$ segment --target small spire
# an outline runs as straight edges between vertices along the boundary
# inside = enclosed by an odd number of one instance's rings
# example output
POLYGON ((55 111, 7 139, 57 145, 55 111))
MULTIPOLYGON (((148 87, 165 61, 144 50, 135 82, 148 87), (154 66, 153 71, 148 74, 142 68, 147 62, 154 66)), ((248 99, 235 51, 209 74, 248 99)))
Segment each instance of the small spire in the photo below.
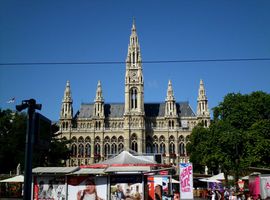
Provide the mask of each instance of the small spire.
POLYGON ((100 80, 98 80, 97 88, 96 92, 96 96, 95 101, 103 101, 102 93, 102 89, 100 80))
POLYGON ((200 79, 200 85, 204 85, 203 81, 204 80, 200 79))
POLYGON ((135 21, 135 17, 133 17, 132 30, 132 31, 136 31, 135 21))
POLYGON ((71 98, 71 96, 70 83, 68 79, 66 85, 66 86, 64 94, 64 99, 69 98, 71 98))
POLYGON ((173 92, 172 83, 170 79, 168 82, 167 96, 166 100, 174 100, 174 96, 173 92))
POLYGON ((200 79, 200 84, 198 94, 198 98, 206 98, 205 95, 205 91, 204 84, 202 79, 200 79))

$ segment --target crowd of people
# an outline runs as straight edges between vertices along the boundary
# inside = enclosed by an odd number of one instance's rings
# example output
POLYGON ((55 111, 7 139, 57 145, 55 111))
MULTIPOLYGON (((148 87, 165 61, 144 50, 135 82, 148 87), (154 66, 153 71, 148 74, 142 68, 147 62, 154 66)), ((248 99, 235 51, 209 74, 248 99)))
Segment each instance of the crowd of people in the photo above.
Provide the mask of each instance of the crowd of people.
MULTIPOLYGON (((239 192, 235 192, 235 190, 233 190, 225 189, 222 193, 220 190, 216 189, 211 189, 209 188, 207 192, 207 199, 210 200, 243 200, 253 200, 253 197, 248 194, 250 193, 239 192)), ((261 200, 259 196, 257 199, 257 200, 261 200)))

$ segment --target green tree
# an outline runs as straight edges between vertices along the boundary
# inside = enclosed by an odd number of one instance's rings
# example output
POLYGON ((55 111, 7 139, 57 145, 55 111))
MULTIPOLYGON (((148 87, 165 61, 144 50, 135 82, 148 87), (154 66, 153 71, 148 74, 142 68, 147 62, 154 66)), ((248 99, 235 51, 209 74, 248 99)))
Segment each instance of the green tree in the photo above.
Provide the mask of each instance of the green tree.
POLYGON ((15 170, 17 165, 24 162, 24 152, 26 125, 26 114, 24 113, 20 113, 22 114, 15 113, 10 110, 1 110, 0 108, 0 164, 0 173, 8 173, 15 170))
MULTIPOLYGON (((22 167, 24 166, 25 144, 26 139, 27 119, 26 113, 21 113, 13 112, 10 110, 0 110, 0 169, 0 173, 9 173, 10 171, 15 172, 16 166, 20 163, 22 167)), ((48 149, 40 149, 34 144, 33 159, 32 167, 41 166, 63 166, 64 164, 63 160, 67 159, 69 155, 69 151, 67 147, 68 140, 67 142, 62 139, 58 139, 57 134, 58 128, 56 125, 52 125, 52 132, 47 134, 52 134, 48 149)))
POLYGON ((223 101, 217 107, 213 108, 214 118, 207 132, 201 127, 194 128, 191 135, 191 140, 190 147, 188 148, 190 155, 190 160, 195 163, 208 166, 210 170, 215 172, 217 169, 221 169, 225 174, 234 174, 237 181, 239 175, 244 175, 249 166, 269 167, 270 165, 269 155, 270 151, 270 120, 270 94, 259 91, 246 95, 231 93, 225 96, 223 101))

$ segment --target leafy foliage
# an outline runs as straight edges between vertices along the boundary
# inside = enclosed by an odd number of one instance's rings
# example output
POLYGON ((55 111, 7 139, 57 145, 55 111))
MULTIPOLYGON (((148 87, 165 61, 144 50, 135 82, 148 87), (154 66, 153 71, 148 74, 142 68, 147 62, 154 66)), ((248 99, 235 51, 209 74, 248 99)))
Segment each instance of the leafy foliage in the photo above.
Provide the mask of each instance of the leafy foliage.
MULTIPOLYGON (((11 170, 14 174, 16 167, 19 163, 24 167, 25 145, 26 137, 27 121, 27 117, 25 113, 21 113, 13 112, 10 110, 0 110, 0 169, 0 173, 9 173, 11 170)), ((58 138, 56 134, 58 128, 55 124, 52 127, 52 133, 47 133, 52 135, 51 139, 48 149, 41 150, 34 144, 33 159, 32 167, 41 166, 60 166, 64 165, 63 160, 68 159, 69 151, 66 144, 69 142, 58 138)))
POLYGON ((244 174, 249 166, 258 167, 270 167, 270 161, 270 94, 259 91, 246 95, 238 94, 233 93, 226 95, 223 101, 218 106, 213 109, 214 113, 214 119, 208 129, 198 126, 193 129, 191 136, 191 143, 188 149, 190 155, 190 161, 199 165, 207 165, 211 171, 216 172, 220 169, 226 174, 234 174, 237 180, 238 176, 244 174))

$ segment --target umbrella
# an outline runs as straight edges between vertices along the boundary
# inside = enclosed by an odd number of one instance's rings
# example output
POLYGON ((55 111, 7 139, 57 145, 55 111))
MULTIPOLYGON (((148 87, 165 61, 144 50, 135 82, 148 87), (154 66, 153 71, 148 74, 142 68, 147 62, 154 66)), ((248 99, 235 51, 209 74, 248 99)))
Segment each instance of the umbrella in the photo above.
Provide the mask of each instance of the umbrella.
POLYGON ((24 176, 23 175, 20 175, 10 178, 2 180, 0 182, 24 182, 24 176))

